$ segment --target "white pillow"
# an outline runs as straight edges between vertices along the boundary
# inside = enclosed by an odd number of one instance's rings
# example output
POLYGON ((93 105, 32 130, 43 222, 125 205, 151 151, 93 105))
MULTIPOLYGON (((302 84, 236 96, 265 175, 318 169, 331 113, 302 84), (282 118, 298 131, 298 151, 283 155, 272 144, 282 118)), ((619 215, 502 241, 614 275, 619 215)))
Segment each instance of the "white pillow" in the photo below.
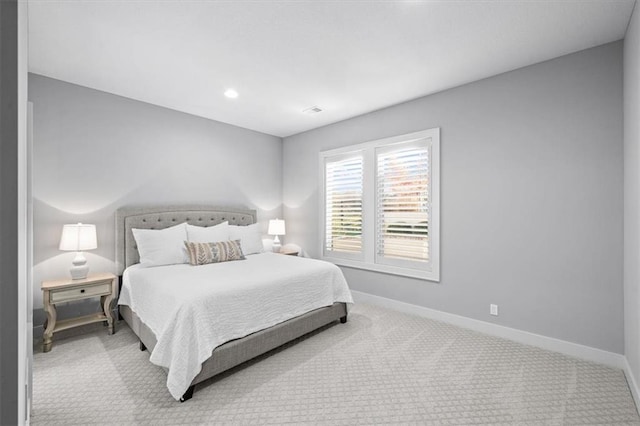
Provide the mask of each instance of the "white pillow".
POLYGON ((189 224, 186 225, 188 242, 204 243, 226 241, 230 239, 230 234, 228 220, 219 224, 213 226, 207 227, 194 226, 189 224))
POLYGON ((264 251, 261 235, 259 228, 259 224, 254 224, 245 226, 229 225, 230 237, 231 240, 240 240, 243 253, 245 255, 260 253, 264 251))
POLYGON ((186 250, 183 242, 187 239, 186 223, 182 223, 171 227, 160 230, 142 229, 132 228, 133 235, 136 242, 140 258, 140 264, 145 267, 187 263, 186 250))

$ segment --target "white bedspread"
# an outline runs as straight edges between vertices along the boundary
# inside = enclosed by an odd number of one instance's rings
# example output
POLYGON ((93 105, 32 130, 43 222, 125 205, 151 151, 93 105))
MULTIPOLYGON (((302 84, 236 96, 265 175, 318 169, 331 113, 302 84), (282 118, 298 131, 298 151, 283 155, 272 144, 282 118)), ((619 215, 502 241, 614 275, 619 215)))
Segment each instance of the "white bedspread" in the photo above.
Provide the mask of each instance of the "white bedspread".
POLYGON ((119 304, 128 305, 155 334, 157 341, 150 358, 151 362, 168 369, 167 387, 174 398, 179 400, 201 369, 201 364, 210 357, 213 349, 222 344, 277 324, 315 309, 339 302, 354 303, 351 294, 341 271, 337 266, 323 261, 270 253, 248 255, 246 260, 196 266, 184 264, 145 268, 135 265, 125 270, 119 304))

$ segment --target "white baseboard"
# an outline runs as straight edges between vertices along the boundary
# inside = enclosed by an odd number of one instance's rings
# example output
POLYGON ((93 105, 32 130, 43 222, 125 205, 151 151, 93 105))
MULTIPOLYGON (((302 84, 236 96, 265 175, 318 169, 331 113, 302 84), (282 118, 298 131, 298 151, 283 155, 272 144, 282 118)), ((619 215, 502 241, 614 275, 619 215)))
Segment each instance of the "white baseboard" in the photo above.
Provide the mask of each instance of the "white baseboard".
POLYGON ((625 374, 630 390, 636 405, 637 411, 640 407, 640 390, 634 376, 634 375, 627 360, 625 356, 624 363, 624 370, 625 374))
MULTIPOLYGON (((602 364, 626 371, 628 364, 624 355, 541 335, 457 315, 366 293, 351 290, 356 303, 361 302, 388 308, 402 312, 424 317, 495 336, 532 346, 561 353, 570 356, 602 364)), ((634 397, 637 402, 637 386, 634 397)), ((632 381, 634 377, 627 375, 632 381)))

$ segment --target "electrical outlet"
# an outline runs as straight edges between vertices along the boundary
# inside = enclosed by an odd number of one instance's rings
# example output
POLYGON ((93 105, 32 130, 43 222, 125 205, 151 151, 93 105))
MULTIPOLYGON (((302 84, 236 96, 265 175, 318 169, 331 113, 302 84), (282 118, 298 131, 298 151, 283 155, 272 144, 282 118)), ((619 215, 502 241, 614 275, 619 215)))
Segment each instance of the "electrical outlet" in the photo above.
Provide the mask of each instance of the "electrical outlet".
POLYGON ((496 316, 498 316, 498 305, 494 304, 490 304, 490 314, 496 316))

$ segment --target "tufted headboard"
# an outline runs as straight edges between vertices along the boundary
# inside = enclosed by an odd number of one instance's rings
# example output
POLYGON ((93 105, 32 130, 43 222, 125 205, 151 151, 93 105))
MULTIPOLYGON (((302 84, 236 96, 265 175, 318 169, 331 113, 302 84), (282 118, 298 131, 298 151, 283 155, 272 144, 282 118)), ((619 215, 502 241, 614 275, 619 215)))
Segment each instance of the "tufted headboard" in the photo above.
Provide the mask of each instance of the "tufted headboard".
POLYGON ((139 256, 131 228, 152 229, 163 229, 184 222, 199 226, 212 226, 227 221, 232 225, 248 225, 256 222, 256 211, 247 209, 222 208, 199 205, 187 205, 183 206, 160 206, 126 207, 121 208, 116 211, 116 266, 118 275, 121 275, 125 268, 139 262, 139 256))

